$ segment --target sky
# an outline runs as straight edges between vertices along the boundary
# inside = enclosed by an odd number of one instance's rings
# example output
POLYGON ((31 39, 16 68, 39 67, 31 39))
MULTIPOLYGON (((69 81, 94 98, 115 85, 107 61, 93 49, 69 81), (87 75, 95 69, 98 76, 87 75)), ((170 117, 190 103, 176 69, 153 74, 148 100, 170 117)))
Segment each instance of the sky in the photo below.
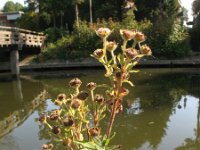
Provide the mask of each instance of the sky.
MULTIPOLYGON (((193 1, 194 0, 180 0, 182 4, 188 11, 189 21, 193 20, 192 19, 192 16, 191 5, 193 1)), ((4 4, 9 0, 0 0, 1 1, 0 4, 0 9, 3 8, 4 4)), ((10 1, 17 2, 18 2, 22 4, 23 6, 24 4, 24 0, 12 0, 10 1)))

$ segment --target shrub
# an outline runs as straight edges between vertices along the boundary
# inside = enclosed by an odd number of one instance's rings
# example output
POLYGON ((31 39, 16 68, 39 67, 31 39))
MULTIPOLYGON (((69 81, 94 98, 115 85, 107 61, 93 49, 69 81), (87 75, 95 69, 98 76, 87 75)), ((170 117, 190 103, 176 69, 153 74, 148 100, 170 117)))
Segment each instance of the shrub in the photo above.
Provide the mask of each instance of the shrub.
POLYGON ((190 53, 189 35, 185 28, 180 25, 177 23, 175 23, 172 28, 171 32, 168 33, 156 32, 155 29, 151 32, 149 37, 150 37, 148 41, 151 46, 154 50, 154 52, 155 56, 159 57, 172 58, 178 58, 186 56, 190 53))

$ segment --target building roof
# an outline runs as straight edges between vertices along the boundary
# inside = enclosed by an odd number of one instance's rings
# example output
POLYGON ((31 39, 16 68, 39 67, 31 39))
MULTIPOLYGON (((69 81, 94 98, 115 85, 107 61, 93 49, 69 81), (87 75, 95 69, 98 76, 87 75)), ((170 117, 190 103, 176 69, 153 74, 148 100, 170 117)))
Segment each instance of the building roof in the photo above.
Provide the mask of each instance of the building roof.
POLYGON ((0 12, 0 15, 13 15, 20 14, 20 15, 25 13, 22 11, 17 11, 15 12, 0 12))

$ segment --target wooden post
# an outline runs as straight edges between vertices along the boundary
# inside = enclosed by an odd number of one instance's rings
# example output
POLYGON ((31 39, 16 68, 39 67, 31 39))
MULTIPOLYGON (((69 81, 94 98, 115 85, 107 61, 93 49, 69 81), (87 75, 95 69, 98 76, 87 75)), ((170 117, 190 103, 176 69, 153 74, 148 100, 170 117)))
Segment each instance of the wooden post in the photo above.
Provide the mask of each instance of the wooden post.
POLYGON ((16 49, 11 49, 10 54, 10 61, 11 73, 14 77, 19 76, 20 72, 19 65, 19 51, 16 49))

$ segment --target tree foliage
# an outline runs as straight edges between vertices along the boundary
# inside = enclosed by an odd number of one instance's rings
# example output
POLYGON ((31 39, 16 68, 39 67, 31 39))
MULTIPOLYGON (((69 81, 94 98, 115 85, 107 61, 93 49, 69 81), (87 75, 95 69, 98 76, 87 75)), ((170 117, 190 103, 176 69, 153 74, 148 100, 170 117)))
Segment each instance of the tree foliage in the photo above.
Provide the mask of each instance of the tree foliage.
POLYGON ((3 8, 3 12, 10 12, 19 11, 23 9, 23 6, 19 3, 18 2, 14 3, 13 1, 7 1, 4 6, 3 8))

